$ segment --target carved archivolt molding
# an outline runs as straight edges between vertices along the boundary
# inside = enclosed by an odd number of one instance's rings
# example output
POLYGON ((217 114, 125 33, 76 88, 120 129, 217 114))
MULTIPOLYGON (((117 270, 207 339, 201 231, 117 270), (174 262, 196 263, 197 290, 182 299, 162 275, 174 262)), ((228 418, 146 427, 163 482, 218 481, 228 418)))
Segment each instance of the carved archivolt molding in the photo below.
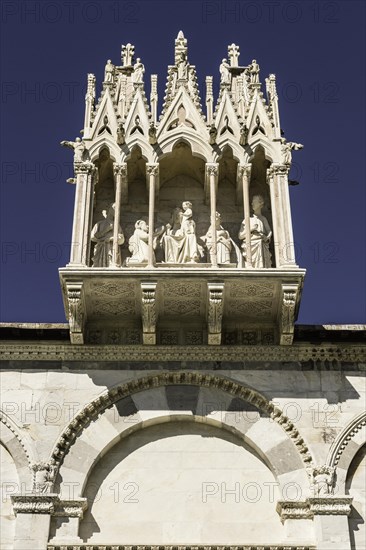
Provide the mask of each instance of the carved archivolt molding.
MULTIPOLYGON (((220 361, 241 363, 245 361, 288 362, 303 362, 312 361, 316 363, 333 362, 339 363, 343 362, 350 363, 364 362, 366 355, 366 346, 359 345, 351 346, 321 345, 323 346, 295 345, 290 347, 274 346, 222 346, 213 348, 210 346, 204 345, 190 348, 184 347, 184 357, 185 361, 203 362, 220 361)), ((141 346, 103 345, 86 345, 74 347, 67 344, 48 345, 42 344, 21 344, 0 344, 0 353, 3 360, 20 361, 122 361, 126 362, 135 361, 180 361, 182 357, 182 346, 159 346, 155 348, 141 346)))
POLYGON ((348 444, 353 438, 362 428, 364 426, 366 426, 366 410, 353 419, 339 435, 333 444, 331 448, 327 459, 327 464, 330 466, 335 467, 339 464, 340 459, 348 444))
MULTIPOLYGON (((29 467, 31 467, 31 464, 35 461, 35 457, 31 451, 30 441, 27 445, 26 441, 26 437, 20 434, 19 428, 15 424, 4 412, 0 410, 0 422, 5 425, 8 430, 10 430, 17 440, 22 449, 24 456, 28 463, 29 467)), ((6 448, 6 443, 4 443, 4 444, 6 448)))
POLYGON ((296 447, 305 465, 308 466, 312 464, 312 458, 306 445, 293 423, 282 413, 280 409, 258 392, 229 379, 209 374, 202 374, 195 372, 180 372, 174 373, 168 372, 150 376, 142 377, 109 389, 84 407, 73 419, 61 435, 53 450, 50 462, 60 466, 65 456, 76 439, 87 425, 115 403, 124 398, 138 392, 169 385, 193 385, 218 389, 240 398, 253 405, 261 412, 269 416, 283 428, 296 447))

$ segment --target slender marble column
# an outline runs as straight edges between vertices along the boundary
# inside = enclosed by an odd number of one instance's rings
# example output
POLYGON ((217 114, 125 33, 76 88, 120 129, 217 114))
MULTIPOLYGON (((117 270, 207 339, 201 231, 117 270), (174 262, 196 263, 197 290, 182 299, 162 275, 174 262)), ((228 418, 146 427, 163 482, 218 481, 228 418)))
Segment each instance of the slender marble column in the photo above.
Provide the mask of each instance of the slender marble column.
POLYGON ((113 247, 112 262, 114 267, 120 267, 118 260, 118 250, 119 252, 118 236, 120 224, 120 220, 122 192, 122 179, 126 176, 127 170, 127 163, 120 164, 114 163, 113 167, 114 171, 115 181, 115 207, 114 220, 113 243, 113 247))
POLYGON ((159 163, 146 164, 146 170, 148 179, 149 197, 149 222, 148 251, 148 263, 147 267, 150 268, 154 267, 153 234, 154 236, 154 220, 155 198, 155 192, 156 182, 159 172, 159 163))
POLYGON ((206 163, 206 169, 209 175, 210 189, 210 211, 212 234, 212 246, 210 254, 211 260, 211 267, 216 268, 218 267, 217 258, 217 244, 216 221, 216 184, 218 176, 218 163, 206 163))
POLYGON ((76 190, 74 212, 72 237, 71 250, 70 265, 87 266, 89 261, 91 221, 93 202, 93 197, 94 177, 96 172, 96 168, 92 162, 79 162, 74 164, 74 169, 76 176, 76 190))
POLYGON ((245 268, 252 268, 251 240, 250 221, 250 209, 249 188, 251 169, 251 163, 246 165, 242 165, 239 167, 242 179, 243 202, 244 208, 245 233, 246 253, 246 257, 245 268))

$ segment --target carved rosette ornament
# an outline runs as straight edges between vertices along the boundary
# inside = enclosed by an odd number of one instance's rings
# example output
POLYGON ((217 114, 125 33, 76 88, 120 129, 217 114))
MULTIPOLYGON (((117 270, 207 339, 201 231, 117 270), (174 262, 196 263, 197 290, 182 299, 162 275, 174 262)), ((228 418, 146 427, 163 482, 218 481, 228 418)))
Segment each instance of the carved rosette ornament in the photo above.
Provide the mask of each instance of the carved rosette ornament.
POLYGON ((220 345, 221 343, 222 320, 223 312, 223 297, 224 283, 208 283, 208 345, 220 345))
POLYGON ((282 306, 280 314, 280 345, 291 345, 293 341, 294 328, 295 316, 296 302, 298 289, 298 285, 282 285, 282 306))
POLYGON ((84 340, 83 331, 85 322, 83 292, 83 283, 71 283, 67 285, 68 312, 71 344, 83 344, 84 340))
POLYGON ((143 343, 149 345, 156 345, 156 323, 157 319, 156 306, 156 289, 157 283, 153 282, 154 283, 148 282, 150 283, 141 283, 142 299, 142 304, 141 311, 142 315, 143 333, 143 343))

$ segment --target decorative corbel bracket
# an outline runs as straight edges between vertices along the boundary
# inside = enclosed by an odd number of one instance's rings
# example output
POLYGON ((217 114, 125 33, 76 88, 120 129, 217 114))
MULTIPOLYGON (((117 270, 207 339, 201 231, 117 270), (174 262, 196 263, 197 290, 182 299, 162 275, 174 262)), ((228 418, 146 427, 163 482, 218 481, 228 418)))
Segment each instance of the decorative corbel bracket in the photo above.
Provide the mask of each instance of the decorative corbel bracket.
POLYGON ((156 290, 157 282, 141 282, 142 299, 141 308, 143 331, 143 344, 148 345, 156 345, 156 324, 157 320, 156 303, 156 290))
POLYGON ((295 316, 296 307, 298 291, 298 284, 282 284, 282 301, 279 313, 279 323, 280 345, 291 345, 293 341, 295 316))
POLYGON ((207 320, 208 330, 208 345, 221 345, 221 340, 222 321, 223 313, 223 306, 224 302, 223 299, 224 283, 208 283, 208 316, 207 320))
POLYGON ((85 311, 83 284, 82 282, 69 282, 67 285, 67 294, 68 314, 70 334, 70 340, 72 344, 84 344, 84 327, 86 318, 85 311))

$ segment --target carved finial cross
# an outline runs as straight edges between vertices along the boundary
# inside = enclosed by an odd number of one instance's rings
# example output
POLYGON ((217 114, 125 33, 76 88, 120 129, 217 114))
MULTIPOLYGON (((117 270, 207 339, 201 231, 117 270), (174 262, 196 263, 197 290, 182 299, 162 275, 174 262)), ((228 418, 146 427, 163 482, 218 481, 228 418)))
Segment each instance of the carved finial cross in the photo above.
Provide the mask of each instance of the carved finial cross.
POLYGON ((228 46, 228 55, 230 62, 230 66, 233 67, 238 67, 238 62, 240 53, 239 50, 239 46, 238 46, 233 43, 232 44, 228 46))

